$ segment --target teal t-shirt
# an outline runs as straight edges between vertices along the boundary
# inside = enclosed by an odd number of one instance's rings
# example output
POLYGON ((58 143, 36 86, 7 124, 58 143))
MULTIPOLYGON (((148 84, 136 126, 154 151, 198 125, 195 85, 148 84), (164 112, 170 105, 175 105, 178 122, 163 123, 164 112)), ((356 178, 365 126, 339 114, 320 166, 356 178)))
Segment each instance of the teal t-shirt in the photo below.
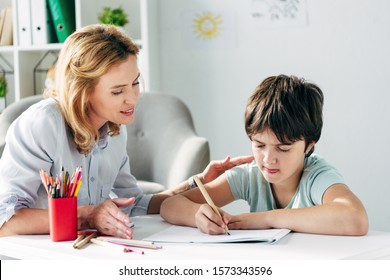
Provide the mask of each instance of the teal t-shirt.
MULTIPOLYGON (((327 188, 337 183, 341 183, 345 184, 343 177, 334 167, 330 165, 320 156, 313 154, 305 159, 304 168, 303 173, 296 192, 292 199, 286 208, 303 208, 322 204, 322 197, 327 188)), ((255 161, 236 167, 226 171, 227 179, 232 193, 235 199, 241 199, 246 200, 249 204, 251 212, 258 212, 277 209, 271 188, 270 183, 266 181, 255 161)))

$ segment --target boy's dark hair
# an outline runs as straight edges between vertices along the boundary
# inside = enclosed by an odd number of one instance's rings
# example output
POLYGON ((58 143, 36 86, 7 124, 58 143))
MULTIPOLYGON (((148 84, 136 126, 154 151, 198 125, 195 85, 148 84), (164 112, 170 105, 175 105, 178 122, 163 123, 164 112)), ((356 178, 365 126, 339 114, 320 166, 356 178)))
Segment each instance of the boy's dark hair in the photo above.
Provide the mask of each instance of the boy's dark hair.
MULTIPOLYGON (((322 118, 323 98, 323 94, 320 88, 316 85, 305 81, 294 76, 279 75, 266 78, 256 89, 248 101, 245 114, 245 129, 247 134, 250 139, 256 134, 269 128, 273 131, 280 142, 285 144, 289 144, 299 140, 305 140, 306 148, 312 141, 316 142, 320 139, 323 122, 322 118)), ((309 153, 313 153, 314 147, 309 153)))

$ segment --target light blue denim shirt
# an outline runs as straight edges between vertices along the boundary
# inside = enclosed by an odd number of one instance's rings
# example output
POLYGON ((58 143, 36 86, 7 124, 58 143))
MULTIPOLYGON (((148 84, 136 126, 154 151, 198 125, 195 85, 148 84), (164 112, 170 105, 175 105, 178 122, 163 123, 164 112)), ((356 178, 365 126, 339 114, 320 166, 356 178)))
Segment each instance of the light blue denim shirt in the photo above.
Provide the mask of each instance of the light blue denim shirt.
POLYGON ((119 197, 136 197, 135 205, 121 209, 130 216, 145 215, 152 195, 144 195, 138 185, 135 177, 131 174, 129 159, 126 149, 127 141, 126 126, 122 125, 120 135, 112 137, 108 135, 108 126, 102 127, 99 140, 88 155, 80 154, 77 149, 71 132, 54 100, 50 97, 32 106, 13 122, 7 132, 5 149, 0 160, 0 227, 14 215, 15 211, 22 208, 47 208, 47 193, 41 182, 39 172, 40 168, 53 175, 60 174, 63 165, 72 174, 77 166, 81 166, 83 179, 78 195, 78 205, 96 205, 110 198, 119 197))
MULTIPOLYGON (((322 204, 322 199, 323 195, 328 188, 334 184, 340 183, 345 184, 345 181, 340 173, 324 159, 317 155, 313 154, 305 159, 303 172, 295 194, 289 203, 285 208, 303 208, 322 204)), ((250 212, 259 212, 271 210, 278 208, 273 195, 270 183, 266 181, 255 161, 251 163, 238 166, 226 171, 227 178, 232 194, 235 199, 242 199, 247 201, 250 207, 250 212)))

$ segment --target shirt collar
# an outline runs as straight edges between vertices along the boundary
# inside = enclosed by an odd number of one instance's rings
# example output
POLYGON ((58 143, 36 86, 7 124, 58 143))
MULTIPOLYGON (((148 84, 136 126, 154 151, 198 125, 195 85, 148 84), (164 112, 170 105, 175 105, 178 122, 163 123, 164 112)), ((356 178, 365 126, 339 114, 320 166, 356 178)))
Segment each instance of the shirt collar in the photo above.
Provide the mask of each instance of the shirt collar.
POLYGON ((108 138, 109 134, 109 127, 107 122, 106 124, 102 126, 99 130, 99 139, 97 145, 98 143, 98 147, 104 149, 107 145, 108 138))

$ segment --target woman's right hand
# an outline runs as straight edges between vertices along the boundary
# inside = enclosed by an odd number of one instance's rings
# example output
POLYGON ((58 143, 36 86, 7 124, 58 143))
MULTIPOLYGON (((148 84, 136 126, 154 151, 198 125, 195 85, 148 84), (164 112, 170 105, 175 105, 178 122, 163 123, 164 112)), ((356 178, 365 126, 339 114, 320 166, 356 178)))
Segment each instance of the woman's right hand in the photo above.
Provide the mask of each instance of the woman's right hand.
POLYGON ((223 160, 215 160, 210 162, 202 173, 198 175, 199 178, 203 184, 206 184, 214 180, 221 175, 227 170, 239 165, 249 163, 253 161, 255 156, 251 155, 247 155, 249 156, 243 156, 232 158, 231 159, 229 155, 223 160))
POLYGON ((134 203, 135 199, 134 197, 130 198, 117 198, 108 200, 98 205, 94 206, 83 206, 79 207, 79 219, 80 223, 79 228, 83 228, 88 227, 97 229, 101 234, 113 236, 122 238, 131 239, 132 237, 132 229, 127 226, 130 222, 130 218, 118 208, 125 207, 129 206, 134 203))

